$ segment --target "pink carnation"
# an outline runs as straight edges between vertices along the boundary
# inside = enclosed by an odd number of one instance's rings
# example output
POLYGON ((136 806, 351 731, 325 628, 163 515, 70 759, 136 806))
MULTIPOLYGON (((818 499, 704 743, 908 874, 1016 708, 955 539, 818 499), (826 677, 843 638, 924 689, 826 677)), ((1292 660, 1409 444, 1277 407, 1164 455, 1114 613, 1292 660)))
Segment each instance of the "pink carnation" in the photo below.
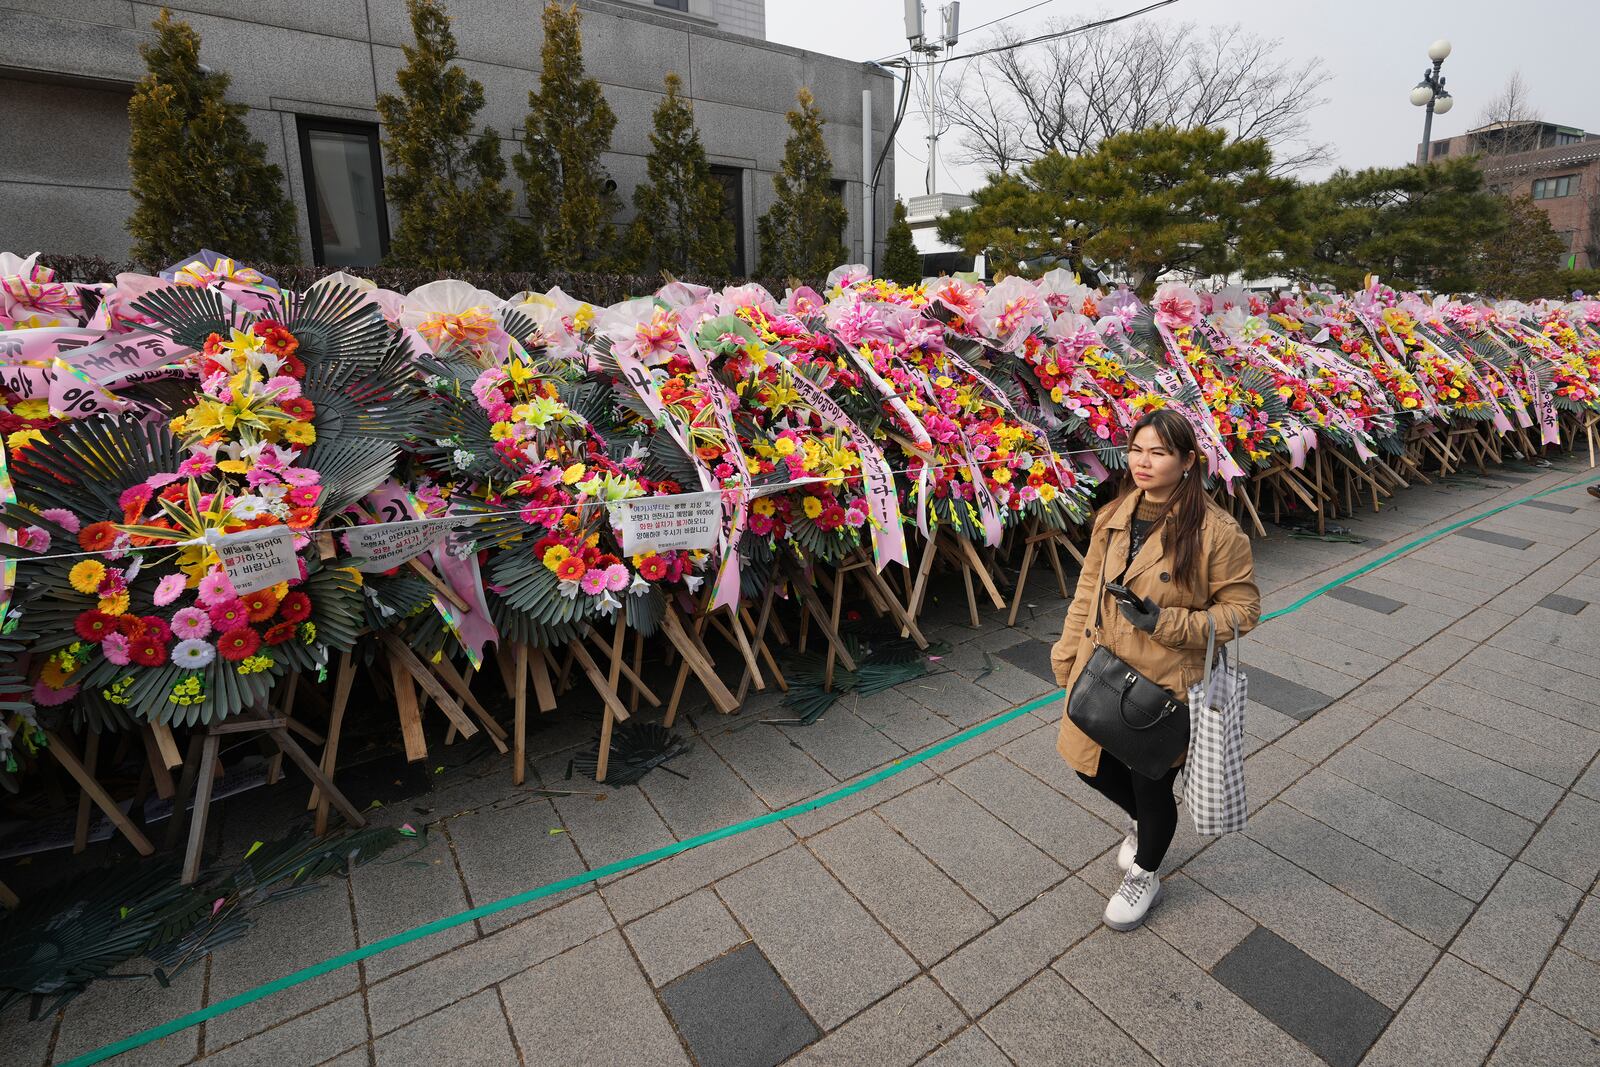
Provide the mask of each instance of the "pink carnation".
POLYGON ((320 480, 320 475, 317 471, 304 468, 288 468, 283 473, 283 481, 292 486, 308 486, 317 484, 320 480))
POLYGON ((603 570, 591 569, 584 573, 580 581, 580 586, 583 592, 590 595, 597 595, 605 590, 607 583, 606 575, 603 570))
POLYGON ((237 594, 225 572, 220 568, 214 568, 199 582, 198 597, 201 603, 209 607, 228 602, 236 598, 237 594))
POLYGON ((115 632, 105 634, 100 644, 101 652, 107 661, 118 666, 126 666, 130 661, 128 639, 125 635, 115 632))
POLYGON ((623 564, 617 563, 607 567, 604 571, 605 588, 613 592, 619 592, 628 587, 631 577, 627 568, 623 564))
POLYGON ((198 607, 191 606, 180 610, 174 614, 171 623, 173 634, 182 639, 194 639, 204 637, 212 631, 212 621, 207 612, 198 607))
POLYGON ((184 591, 186 584, 185 577, 181 574, 171 574, 160 579, 153 595, 153 601, 158 606, 166 606, 173 602, 184 591))

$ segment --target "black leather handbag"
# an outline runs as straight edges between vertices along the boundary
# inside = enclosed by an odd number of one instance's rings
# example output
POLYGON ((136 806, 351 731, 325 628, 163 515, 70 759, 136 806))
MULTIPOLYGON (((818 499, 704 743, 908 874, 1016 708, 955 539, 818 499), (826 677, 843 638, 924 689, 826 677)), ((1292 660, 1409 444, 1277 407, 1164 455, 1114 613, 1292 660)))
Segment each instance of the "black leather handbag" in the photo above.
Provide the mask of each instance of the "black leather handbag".
POLYGON ((1096 597, 1095 648, 1069 695, 1067 712, 1071 722, 1101 747, 1136 772, 1150 778, 1161 778, 1189 748, 1190 718, 1186 695, 1180 698, 1145 676, 1097 641, 1103 617, 1105 579, 1103 566, 1096 597))

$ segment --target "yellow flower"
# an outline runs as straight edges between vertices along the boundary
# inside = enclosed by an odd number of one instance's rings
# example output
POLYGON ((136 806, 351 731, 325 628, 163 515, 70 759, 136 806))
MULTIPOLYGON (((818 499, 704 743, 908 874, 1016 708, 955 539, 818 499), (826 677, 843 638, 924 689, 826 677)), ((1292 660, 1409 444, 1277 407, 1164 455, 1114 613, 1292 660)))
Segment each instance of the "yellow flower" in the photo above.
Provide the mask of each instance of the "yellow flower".
POLYGON ((72 586, 77 592, 87 595, 95 594, 106 573, 105 565, 95 560, 83 560, 72 567, 69 573, 69 580, 72 586))
POLYGON ((752 505, 752 508, 757 515, 769 516, 775 513, 775 505, 769 497, 762 497, 755 500, 752 505))
POLYGON ((570 551, 565 545, 556 545, 546 550, 542 560, 545 566, 554 572, 559 564, 570 556, 570 551))
POLYGON ((1402 407, 1409 409, 1415 408, 1419 402, 1413 397, 1405 397, 1402 402, 1402 407))
POLYGON ((7 445, 13 451, 18 451, 30 442, 44 443, 45 438, 39 431, 32 429, 15 431, 7 437, 7 445))
POLYGON ((316 441, 316 432, 314 426, 307 422, 291 422, 284 428, 284 436, 287 441, 293 444, 310 445, 316 441))
POLYGON ((512 432, 512 425, 507 422, 497 422, 491 425, 491 437, 495 440, 501 440, 510 436, 512 432))
POLYGON ((949 388, 954 384, 952 379, 946 375, 940 375, 935 379, 934 384, 941 388, 949 388))
POLYGON ((34 398, 18 402, 11 408, 14 415, 26 419, 39 419, 49 417, 49 409, 47 401, 41 398, 34 398))
POLYGON ((820 500, 813 496, 806 496, 803 501, 803 510, 806 517, 814 520, 820 515, 823 509, 820 500))
POLYGON ((100 598, 97 609, 107 615, 115 616, 125 614, 130 604, 129 595, 126 591, 109 596, 100 598))
POLYGON ((794 453, 796 447, 793 439, 786 437, 780 437, 775 442, 773 447, 780 456, 788 456, 794 453))
POLYGON ((1011 471, 1007 468, 1002 467, 994 471, 992 475, 994 481, 1000 484, 1006 484, 1012 479, 1011 471))
POLYGON ((573 485, 582 480, 586 473, 586 468, 584 464, 580 463, 573 463, 564 470, 562 476, 562 482, 567 485, 573 485))
POLYGON ((1057 495, 1057 489, 1053 484, 1046 483, 1038 486, 1039 499, 1046 503, 1053 501, 1057 495))
POLYGON ((1064 397, 1064 392, 1060 385, 1056 385, 1050 391, 1051 398, 1054 402, 1061 403, 1064 397))

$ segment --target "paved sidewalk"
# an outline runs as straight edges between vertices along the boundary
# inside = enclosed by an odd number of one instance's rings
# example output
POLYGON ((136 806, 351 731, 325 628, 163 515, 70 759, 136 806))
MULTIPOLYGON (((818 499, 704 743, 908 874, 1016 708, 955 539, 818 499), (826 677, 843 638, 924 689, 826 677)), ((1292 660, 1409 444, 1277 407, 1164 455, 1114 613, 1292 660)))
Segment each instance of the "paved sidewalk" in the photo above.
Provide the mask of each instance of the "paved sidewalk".
MULTIPOLYGON (((1165 896, 1145 929, 1121 935, 1100 926, 1099 914, 1116 883, 1117 815, 1055 756, 1055 701, 837 804, 377 956, 122 1057, 137 1064, 702 1064, 1068 1064, 1600 1064, 1600 506, 1578 488, 1510 509, 1405 556, 1247 637, 1252 822, 1243 834, 1200 840, 1184 815, 1164 875, 1165 896)), ((60 1063, 102 1044, 398 930, 812 797, 1054 689, 1046 661, 1064 609, 1047 570, 1030 585, 1032 618, 1010 629, 993 612, 976 632, 947 596, 933 630, 954 647, 932 674, 870 699, 843 701, 811 728, 762 724, 787 713, 763 694, 737 718, 692 714, 693 751, 634 787, 548 799, 512 787, 501 761, 444 776, 427 799, 380 812, 395 821, 435 819, 424 851, 263 911, 258 930, 164 990, 152 982, 98 983, 51 1023, 0 1017, 8 1064, 60 1063)), ((1574 477, 1573 465, 1414 488, 1379 514, 1350 521, 1365 545, 1274 537, 1257 544, 1258 575, 1270 610, 1427 531, 1574 477)), ((572 790, 566 765, 590 727, 575 720, 541 734, 537 785, 572 790)), ((226 812, 224 842, 239 848, 252 824, 226 812)))

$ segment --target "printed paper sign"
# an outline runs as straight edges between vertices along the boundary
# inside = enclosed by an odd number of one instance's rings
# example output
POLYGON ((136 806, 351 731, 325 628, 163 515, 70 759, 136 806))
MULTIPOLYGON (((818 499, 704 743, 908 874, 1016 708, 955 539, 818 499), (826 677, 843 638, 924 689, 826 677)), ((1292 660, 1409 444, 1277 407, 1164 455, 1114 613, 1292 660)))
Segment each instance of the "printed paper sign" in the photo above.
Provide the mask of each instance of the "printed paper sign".
POLYGON ((345 546, 351 555, 351 565, 365 573, 380 573, 390 570, 439 546, 449 535, 449 523, 425 522, 388 523, 380 525, 354 527, 344 535, 345 546))
POLYGON ((240 594, 252 592, 283 582, 298 579, 300 571, 294 548, 294 532, 284 525, 217 536, 211 540, 233 587, 240 594))
POLYGON ((721 534, 722 505, 720 493, 715 491, 660 497, 637 498, 619 502, 620 534, 625 554, 630 555, 678 550, 711 549, 718 545, 721 534))

